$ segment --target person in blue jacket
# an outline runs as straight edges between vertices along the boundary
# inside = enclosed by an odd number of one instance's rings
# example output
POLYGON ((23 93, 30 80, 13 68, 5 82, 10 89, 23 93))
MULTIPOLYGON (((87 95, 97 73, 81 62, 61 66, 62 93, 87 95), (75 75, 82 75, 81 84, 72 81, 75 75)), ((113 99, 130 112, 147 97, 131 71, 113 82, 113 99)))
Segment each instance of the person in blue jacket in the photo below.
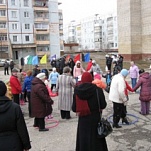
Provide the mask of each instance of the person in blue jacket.
POLYGON ((30 97, 31 93, 31 86, 32 84, 31 83, 34 77, 32 76, 32 72, 31 70, 27 71, 27 75, 24 80, 22 91, 23 94, 26 90, 27 93, 28 103, 29 117, 31 117, 31 101, 30 97))
POLYGON ((50 81, 51 85, 51 90, 52 92, 53 88, 56 88, 57 78, 58 80, 59 74, 56 70, 56 68, 53 68, 53 69, 49 76, 48 80, 50 81))

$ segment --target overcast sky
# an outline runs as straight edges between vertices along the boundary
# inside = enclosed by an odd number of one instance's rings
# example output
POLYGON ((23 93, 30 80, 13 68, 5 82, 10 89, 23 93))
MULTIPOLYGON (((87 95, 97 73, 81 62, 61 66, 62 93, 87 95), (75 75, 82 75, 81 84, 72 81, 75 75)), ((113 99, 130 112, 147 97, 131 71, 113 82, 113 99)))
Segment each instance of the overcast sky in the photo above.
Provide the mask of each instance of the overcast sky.
POLYGON ((73 20, 78 20, 83 18, 88 17, 94 14, 100 14, 104 15, 114 13, 112 12, 116 12, 116 1, 118 0, 58 0, 63 3, 58 7, 61 8, 63 11, 63 19, 65 24, 66 24, 73 20))

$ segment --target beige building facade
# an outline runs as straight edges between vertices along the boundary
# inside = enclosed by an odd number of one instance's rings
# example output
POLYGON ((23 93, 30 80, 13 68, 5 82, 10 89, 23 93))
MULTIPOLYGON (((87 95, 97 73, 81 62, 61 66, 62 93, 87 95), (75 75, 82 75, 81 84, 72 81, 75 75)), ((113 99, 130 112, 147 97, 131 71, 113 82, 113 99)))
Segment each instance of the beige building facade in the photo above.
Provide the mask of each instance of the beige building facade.
POLYGON ((119 54, 122 54, 125 58, 127 60, 138 60, 142 59, 151 58, 151 5, 150 0, 117 0, 117 7, 118 27, 118 31, 119 47, 118 45, 119 54))

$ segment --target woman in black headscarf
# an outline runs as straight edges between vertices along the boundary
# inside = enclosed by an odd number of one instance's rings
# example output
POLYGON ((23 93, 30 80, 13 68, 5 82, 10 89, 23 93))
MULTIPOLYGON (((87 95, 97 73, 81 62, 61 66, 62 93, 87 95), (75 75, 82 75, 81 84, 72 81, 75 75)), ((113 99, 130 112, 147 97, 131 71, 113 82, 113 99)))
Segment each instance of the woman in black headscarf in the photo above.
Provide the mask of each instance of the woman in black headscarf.
POLYGON ((7 94, 7 90, 6 86, 4 82, 0 81, 0 151, 28 151, 31 147, 28 133, 24 118, 21 110, 20 106, 9 99, 6 94, 7 94))
POLYGON ((92 84, 92 76, 90 73, 86 72, 84 72, 81 79, 81 84, 76 87, 75 88, 73 98, 73 104, 72 108, 73 112, 76 112, 79 116, 77 132, 76 151, 108 151, 106 142, 105 138, 97 138, 97 129, 98 123, 100 119, 100 114, 101 110, 105 108, 107 104, 106 103, 105 97, 103 92, 101 88, 98 87, 94 84, 92 84), (98 100, 100 103, 100 108, 99 110, 98 100), (98 93, 98 98, 97 95, 97 91, 98 93))

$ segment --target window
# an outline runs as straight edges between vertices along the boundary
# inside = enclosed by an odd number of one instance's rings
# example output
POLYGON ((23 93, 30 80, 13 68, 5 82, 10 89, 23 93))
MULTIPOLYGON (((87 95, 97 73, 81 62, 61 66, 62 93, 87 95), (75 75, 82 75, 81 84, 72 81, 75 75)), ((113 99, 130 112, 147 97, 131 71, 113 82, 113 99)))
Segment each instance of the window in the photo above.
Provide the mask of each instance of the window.
POLYGON ((17 36, 13 36, 13 42, 17 42, 17 36))
POLYGON ((30 24, 25 24, 25 29, 30 29, 30 24))
POLYGON ((29 16, 29 12, 24 12, 24 17, 28 18, 29 16))
POLYGON ((15 23, 12 24, 12 29, 15 30, 17 29, 17 24, 15 23))
POLYGON ((12 18, 17 18, 17 12, 15 11, 10 12, 12 13, 12 18))
POLYGON ((0 4, 5 4, 5 1, 4 0, 0 0, 0 4))
POLYGON ((5 29, 6 27, 6 23, 2 22, 0 24, 0 29, 5 29))
POLYGON ((29 36, 25 36, 25 41, 29 41, 29 36))
POLYGON ((0 16, 6 16, 6 11, 4 10, 0 10, 0 16))
POLYGON ((0 41, 7 41, 7 35, 0 35, 0 41))
POLYGON ((35 26, 36 29, 48 29, 49 27, 49 25, 44 23, 36 23, 35 26))
POLYGON ((24 0, 24 6, 28 7, 29 5, 29 0, 24 0))
POLYGON ((14 6, 15 4, 15 0, 11 0, 11 5, 14 6))

